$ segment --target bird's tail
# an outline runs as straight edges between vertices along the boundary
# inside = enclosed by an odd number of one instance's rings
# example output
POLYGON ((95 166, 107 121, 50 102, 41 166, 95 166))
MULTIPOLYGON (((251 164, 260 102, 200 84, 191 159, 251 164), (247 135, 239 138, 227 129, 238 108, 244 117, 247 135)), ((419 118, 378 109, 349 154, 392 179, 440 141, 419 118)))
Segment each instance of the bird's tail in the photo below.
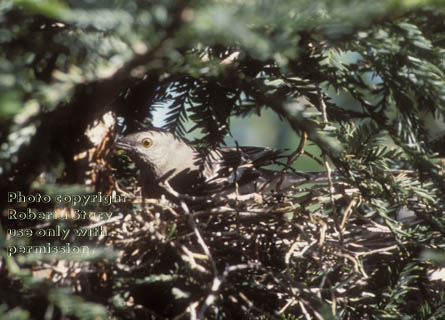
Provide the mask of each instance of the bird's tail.
MULTIPOLYGON (((263 169, 258 169, 259 176, 252 184, 248 185, 241 190, 242 193, 259 192, 273 192, 280 191, 299 186, 323 183, 328 183, 329 179, 328 173, 326 171, 316 172, 288 172, 263 169)), ((331 177, 332 181, 338 180, 338 174, 332 172, 331 177)))

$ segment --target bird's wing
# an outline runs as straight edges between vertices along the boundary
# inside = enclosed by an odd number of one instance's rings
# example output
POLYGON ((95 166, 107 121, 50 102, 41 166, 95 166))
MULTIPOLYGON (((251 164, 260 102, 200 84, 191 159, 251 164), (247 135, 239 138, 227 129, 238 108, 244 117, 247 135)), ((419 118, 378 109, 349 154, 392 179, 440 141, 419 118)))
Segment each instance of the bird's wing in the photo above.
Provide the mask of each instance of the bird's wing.
POLYGON ((268 165, 273 163, 277 160, 284 157, 283 152, 287 150, 279 149, 274 149, 258 147, 252 147, 245 146, 241 147, 223 147, 218 149, 221 159, 224 164, 224 166, 233 168, 240 167, 251 164, 257 167, 268 165))
POLYGON ((279 159, 285 157, 282 153, 286 150, 279 150, 267 148, 255 147, 246 147, 221 147, 207 152, 204 158, 203 167, 203 174, 206 185, 212 191, 224 189, 229 186, 233 186, 235 182, 242 184, 250 183, 259 177, 260 173, 256 170, 261 167, 275 163, 279 159))
POLYGON ((286 157, 283 153, 288 150, 282 149, 276 149, 257 147, 241 147, 239 148, 227 148, 229 149, 240 150, 245 158, 246 158, 251 162, 257 167, 268 165, 275 163, 279 159, 286 157))

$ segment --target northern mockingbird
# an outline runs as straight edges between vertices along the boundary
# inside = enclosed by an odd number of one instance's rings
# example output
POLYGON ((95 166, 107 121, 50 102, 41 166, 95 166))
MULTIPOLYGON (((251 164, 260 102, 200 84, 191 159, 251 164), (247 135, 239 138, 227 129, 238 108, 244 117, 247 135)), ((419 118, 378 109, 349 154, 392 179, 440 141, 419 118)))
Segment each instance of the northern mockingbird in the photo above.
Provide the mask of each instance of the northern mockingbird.
POLYGON ((276 171, 262 168, 273 163, 278 159, 284 157, 283 150, 277 150, 259 147, 222 147, 211 149, 200 149, 193 146, 185 140, 166 131, 156 130, 148 130, 128 135, 116 142, 115 146, 126 151, 135 162, 141 173, 142 196, 147 197, 159 197, 165 193, 167 184, 178 193, 199 196, 213 194, 217 192, 247 194, 255 192, 272 193, 270 192, 286 189, 292 186, 320 180, 326 181, 326 173, 301 173, 276 171))

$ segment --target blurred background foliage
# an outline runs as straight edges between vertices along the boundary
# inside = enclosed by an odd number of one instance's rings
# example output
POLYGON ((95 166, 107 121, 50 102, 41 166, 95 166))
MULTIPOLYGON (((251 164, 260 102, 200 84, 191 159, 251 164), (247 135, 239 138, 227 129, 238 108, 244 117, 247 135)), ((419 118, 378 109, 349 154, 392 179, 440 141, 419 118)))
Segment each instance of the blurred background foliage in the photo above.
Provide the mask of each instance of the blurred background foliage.
MULTIPOLYGON (((359 189, 364 200, 359 212, 378 212, 378 218, 392 226, 401 207, 407 207, 425 222, 404 232, 411 245, 403 248, 405 265, 397 270, 388 270, 391 280, 382 287, 376 284, 375 293, 387 299, 368 307, 368 318, 405 319, 442 319, 445 299, 435 291, 419 302, 421 309, 414 313, 403 301, 412 274, 422 273, 421 260, 443 266, 444 242, 429 242, 434 232, 444 235, 445 182, 443 178, 445 89, 445 3, 441 0, 302 0, 298 1, 226 0, 153 1, 147 0, 1 0, 0 5, 0 181, 3 208, 7 208, 6 192, 20 189, 25 195, 41 189, 77 193, 79 185, 88 190, 110 190, 103 180, 91 179, 91 167, 79 160, 81 154, 100 144, 84 134, 111 112, 115 125, 111 136, 153 126, 160 126, 205 147, 227 144, 252 145, 296 149, 303 134, 309 138, 306 148, 315 157, 301 156, 293 166, 299 170, 322 170, 322 155, 335 166, 350 184, 359 189), (406 170, 414 174, 401 182, 389 174, 391 170, 406 170)), ((87 294, 52 287, 50 282, 33 276, 31 263, 8 256, 3 248, 1 254, 0 319, 95 319, 107 317, 107 312, 120 309, 119 299, 110 299, 112 306, 87 294)), ((346 307, 327 318, 350 319, 359 316, 346 307)), ((2 210, 2 248, 9 242, 4 232, 11 224, 2 210)), ((113 257, 89 257, 93 263, 113 257)), ((304 315, 295 315, 295 319, 310 318, 304 315)))

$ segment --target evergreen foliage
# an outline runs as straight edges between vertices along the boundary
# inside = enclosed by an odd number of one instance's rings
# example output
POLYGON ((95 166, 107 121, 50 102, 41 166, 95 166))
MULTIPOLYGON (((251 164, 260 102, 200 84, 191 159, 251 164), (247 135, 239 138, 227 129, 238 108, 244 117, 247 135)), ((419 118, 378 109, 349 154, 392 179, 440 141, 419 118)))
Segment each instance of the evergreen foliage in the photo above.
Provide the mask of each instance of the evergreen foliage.
MULTIPOLYGON (((445 6, 442 0, 382 0, 372 1, 338 0, 267 1, 257 0, 158 1, 142 0, 3 0, 0 4, 0 180, 2 210, 0 236, 0 319, 439 319, 445 318, 445 191, 444 167, 445 147, 445 6), (140 201, 136 168, 122 152, 113 152, 112 142, 120 134, 152 126, 154 112, 167 110, 163 128, 185 138, 194 133, 193 143, 206 147, 221 145, 232 131, 231 120, 257 114, 266 109, 274 110, 301 138, 282 170, 290 170, 294 158, 306 156, 307 142, 322 149, 322 157, 312 161, 334 166, 341 179, 328 185, 304 187, 253 200, 222 199, 179 205, 161 200, 140 201), (9 229, 55 227, 92 228, 98 222, 73 220, 41 222, 9 220, 7 195, 10 190, 30 194, 68 195, 97 193, 125 195, 130 201, 105 207, 114 217, 104 222, 108 235, 77 241, 97 249, 89 255, 29 254, 9 256, 7 246, 18 245, 67 244, 59 239, 10 237, 9 229)), ((68 206, 61 208, 52 203, 29 203, 19 208, 41 211, 75 210, 68 206)), ((106 209, 88 205, 84 210, 99 211, 106 209)))

